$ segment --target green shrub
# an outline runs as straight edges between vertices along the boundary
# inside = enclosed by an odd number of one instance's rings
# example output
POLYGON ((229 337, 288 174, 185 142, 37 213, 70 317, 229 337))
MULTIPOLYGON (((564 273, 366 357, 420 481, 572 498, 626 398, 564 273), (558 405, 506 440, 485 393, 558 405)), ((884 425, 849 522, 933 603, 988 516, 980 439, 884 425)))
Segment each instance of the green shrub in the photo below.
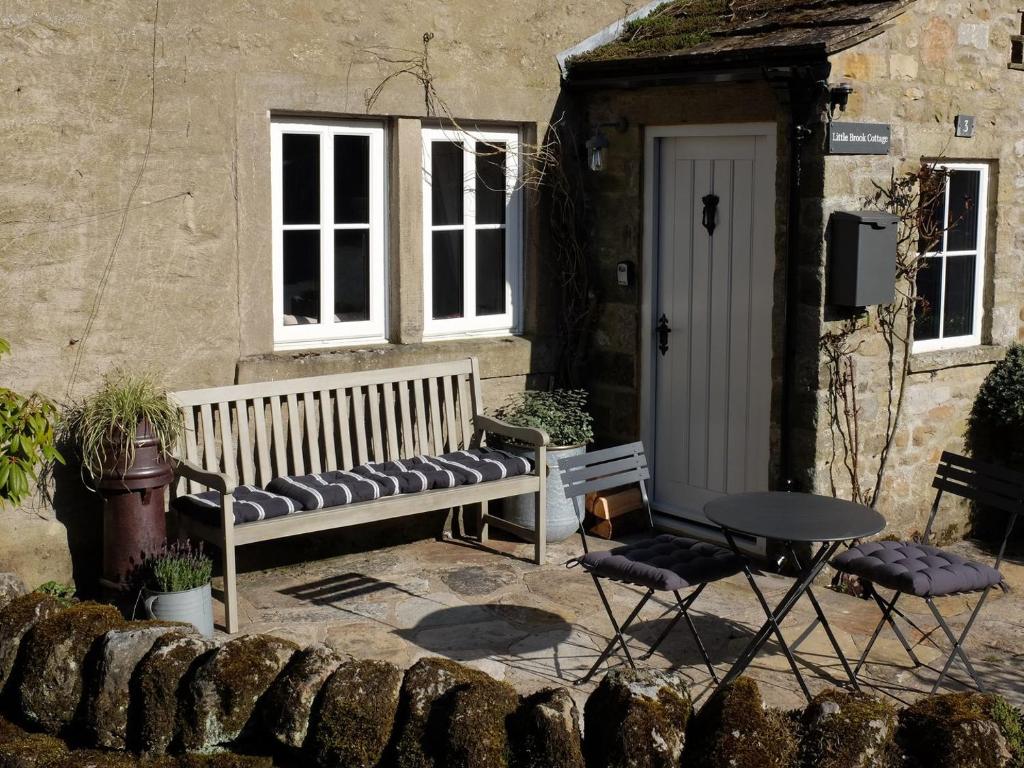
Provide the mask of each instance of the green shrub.
POLYGON ((183 423, 178 409, 168 400, 166 391, 158 382, 154 374, 118 368, 104 376, 100 389, 81 403, 70 407, 64 417, 61 433, 77 447, 83 468, 95 481, 101 475, 104 466, 117 457, 123 457, 125 472, 134 460, 136 439, 140 422, 147 421, 159 441, 162 455, 171 450, 183 432, 183 423))
POLYGON ((209 583, 212 575, 212 560, 203 553, 201 543, 195 548, 187 541, 177 541, 169 544, 165 542, 158 552, 148 555, 142 562, 134 579, 147 589, 158 592, 178 592, 197 588, 209 583))
MULTIPOLYGON (((37 479, 39 468, 49 462, 64 462, 55 446, 54 424, 58 411, 53 403, 38 394, 26 396, 0 386, 0 506, 7 504, 19 505, 29 494, 32 482, 37 479)), ((10 345, 0 338, 0 356, 10 351, 10 345)))
POLYGON ((1008 748, 1012 756, 1007 768, 1024 768, 1024 712, 1012 706, 1002 696, 992 695, 989 714, 999 727, 1006 739, 1008 748))
POLYGON ((556 390, 552 392, 531 390, 510 395, 503 406, 496 411, 496 417, 514 426, 529 427, 544 430, 549 436, 552 446, 561 447, 585 445, 593 442, 593 419, 586 409, 587 393, 580 389, 568 390, 556 390))
POLYGON ((73 603, 77 589, 71 584, 51 580, 39 585, 33 592, 49 595, 59 602, 62 606, 67 607, 73 603))
POLYGON ((970 428, 987 426, 1003 428, 1009 430, 1018 430, 1024 427, 1024 346, 1013 344, 1008 350, 1004 359, 995 365, 982 384, 976 397, 970 417, 970 428))

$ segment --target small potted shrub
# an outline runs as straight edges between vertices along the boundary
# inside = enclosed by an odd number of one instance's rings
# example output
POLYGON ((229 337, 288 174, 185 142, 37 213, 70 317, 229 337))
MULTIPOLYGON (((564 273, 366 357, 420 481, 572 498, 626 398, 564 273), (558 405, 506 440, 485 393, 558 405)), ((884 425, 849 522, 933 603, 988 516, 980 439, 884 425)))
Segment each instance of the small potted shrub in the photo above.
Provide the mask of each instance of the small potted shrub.
MULTIPOLYGON (((546 540, 560 541, 575 533, 579 525, 572 502, 565 498, 557 462, 562 457, 582 454, 593 440, 592 418, 586 409, 587 394, 585 390, 527 391, 511 395, 496 413, 496 417, 512 425, 543 429, 551 437, 547 452, 547 476, 546 507, 547 511, 546 540)), ((504 515, 510 521, 528 528, 534 525, 534 500, 531 494, 504 500, 504 515)), ((506 444, 506 449, 517 450, 515 444, 506 444)))
MULTIPOLYGON (((1024 346, 1014 344, 1009 347, 1003 360, 995 364, 980 387, 969 417, 967 433, 967 446, 972 456, 980 460, 1003 465, 1018 471, 1024 471, 1024 346)), ((987 512, 982 505, 976 505, 972 513, 973 534, 982 538, 997 541, 1002 538, 1007 520, 1004 513, 987 512)), ((1024 539, 1024 526, 1018 522, 1014 529, 1014 539, 1024 539)))
POLYGON ((166 538, 166 527, 164 490, 174 477, 167 456, 183 432, 181 416, 152 374, 116 369, 105 376, 99 390, 79 404, 72 406, 65 415, 62 433, 78 452, 84 480, 104 498, 103 579, 107 587, 122 588, 137 553, 155 551, 166 538))
POLYGON ((201 544, 194 549, 188 541, 178 541, 171 544, 165 542, 158 551, 147 556, 139 566, 137 577, 141 584, 143 604, 148 618, 166 621, 179 621, 193 624, 201 634, 210 638, 213 634, 212 603, 210 581, 212 574, 212 560, 203 553, 201 544))

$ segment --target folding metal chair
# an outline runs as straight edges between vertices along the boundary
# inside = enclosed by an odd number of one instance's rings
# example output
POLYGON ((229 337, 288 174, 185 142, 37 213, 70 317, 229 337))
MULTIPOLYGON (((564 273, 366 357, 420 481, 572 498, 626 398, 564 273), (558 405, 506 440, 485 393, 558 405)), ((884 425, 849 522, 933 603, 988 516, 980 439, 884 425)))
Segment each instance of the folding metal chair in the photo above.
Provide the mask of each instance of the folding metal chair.
POLYGON ((585 554, 568 562, 567 567, 581 566, 591 575, 614 630, 614 635, 588 672, 575 683, 587 682, 619 644, 629 666, 635 668, 635 663, 624 635, 656 592, 667 592, 673 595, 676 614, 643 658, 650 658, 681 619, 685 621, 713 680, 717 683, 718 677, 701 638, 689 614, 689 610, 708 583, 739 573, 743 567, 743 560, 729 550, 709 543, 666 534, 654 536, 606 551, 590 552, 584 526, 585 494, 638 483, 650 528, 653 524, 646 486, 649 474, 643 444, 638 442, 558 460, 566 498, 572 499, 585 554), (641 587, 646 592, 621 626, 615 617, 600 579, 605 579, 641 587), (694 589, 684 597, 682 591, 694 589))
POLYGON ((882 612, 882 616, 861 656, 853 674, 858 674, 885 624, 889 624, 916 667, 922 665, 893 617, 909 621, 895 605, 903 595, 918 597, 925 601, 952 648, 932 689, 933 694, 945 678, 955 658, 959 658, 979 690, 984 688, 963 647, 966 639, 991 589, 996 586, 1007 590, 999 569, 1018 514, 1024 511, 1024 474, 948 452, 943 452, 932 486, 937 489, 922 543, 895 541, 865 542, 850 548, 832 561, 837 570, 858 576, 870 582, 873 596, 882 612), (993 566, 966 559, 928 544, 940 503, 945 493, 973 501, 986 508, 1008 513, 1006 529, 993 566), (936 597, 980 593, 980 597, 959 637, 953 633, 934 602, 936 597), (886 601, 874 590, 875 585, 894 590, 892 598, 886 601))

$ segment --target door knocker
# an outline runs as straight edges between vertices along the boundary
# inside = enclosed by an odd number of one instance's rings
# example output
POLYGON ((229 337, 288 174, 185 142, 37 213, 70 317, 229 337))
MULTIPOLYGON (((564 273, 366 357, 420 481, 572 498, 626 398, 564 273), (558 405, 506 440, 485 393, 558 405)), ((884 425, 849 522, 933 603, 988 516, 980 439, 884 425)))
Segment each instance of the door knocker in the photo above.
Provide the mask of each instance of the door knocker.
POLYGON ((702 199, 704 205, 702 217, 702 224, 711 237, 717 225, 717 209, 720 199, 716 194, 707 194, 702 199))

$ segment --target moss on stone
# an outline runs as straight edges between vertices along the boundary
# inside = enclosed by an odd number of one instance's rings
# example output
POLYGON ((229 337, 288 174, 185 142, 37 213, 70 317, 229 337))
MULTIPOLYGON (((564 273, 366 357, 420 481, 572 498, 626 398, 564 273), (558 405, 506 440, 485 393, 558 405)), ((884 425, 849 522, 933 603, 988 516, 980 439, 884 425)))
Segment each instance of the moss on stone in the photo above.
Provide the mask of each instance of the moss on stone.
POLYGON ((371 768, 378 764, 387 746, 393 729, 402 679, 401 670, 386 661, 361 660, 342 663, 324 685, 314 707, 306 748, 319 766, 346 766, 350 768, 371 768))
POLYGON ((123 752, 94 750, 75 750, 53 760, 45 763, 45 768, 138 768, 139 762, 132 756, 123 752))
POLYGON ((39 620, 24 636, 17 693, 21 716, 28 722, 50 733, 59 733, 71 725, 83 704, 83 671, 87 665, 87 658, 99 639, 107 632, 126 624, 120 613, 112 606, 86 602, 74 605, 64 611, 39 620))
POLYGON ((975 768, 1001 768, 1008 763, 1009 743, 993 715, 995 696, 973 692, 964 692, 925 697, 899 714, 899 738, 904 748, 918 765, 939 768, 943 766, 971 766, 975 768))
POLYGON ((182 742, 187 751, 203 752, 210 750, 217 745, 232 742, 241 737, 254 712, 257 702, 278 676, 298 648, 293 642, 266 635, 249 635, 233 639, 224 645, 204 664, 196 670, 188 685, 184 711, 182 742))
POLYGON ((447 695, 444 708, 437 713, 443 715, 447 722, 439 727, 437 735, 442 737, 439 751, 439 764, 451 768, 506 768, 511 761, 509 729, 519 703, 519 697, 513 686, 489 677, 484 680, 478 680, 456 687, 447 695))
POLYGON ((725 765, 734 768, 792 768, 798 760, 798 745, 796 724, 781 711, 766 709, 756 682, 746 677, 740 677, 728 685, 720 687, 699 712, 690 720, 684 764, 698 768, 718 768, 725 765))
POLYGON ((40 593, 30 593, 13 599, 0 610, 0 692, 4 691, 12 677, 20 646, 25 634, 39 621, 60 612, 63 608, 53 597, 40 593))
POLYGON ((992 718, 1000 728, 1012 757, 1008 768, 1024 768, 1024 713, 1021 709, 1013 707, 1002 696, 992 695, 989 711, 992 718))
POLYGON ((579 713, 574 701, 564 688, 540 690, 525 698, 516 717, 512 738, 515 765, 521 768, 584 768, 579 713))
POLYGON ((19 726, 0 715, 0 744, 2 744, 17 740, 29 735, 29 733, 19 726))
POLYGON ((832 689, 818 694, 804 712, 801 719, 803 727, 802 764, 819 768, 886 768, 897 765, 897 751, 895 746, 896 710, 891 704, 862 693, 853 693, 832 689))
POLYGON ((194 668, 205 661, 214 648, 211 642, 199 638, 174 632, 158 639, 136 668, 132 677, 128 729, 128 744, 138 751, 147 754, 162 754, 179 738, 181 727, 179 712, 179 696, 183 681, 194 668))
POLYGON ((680 677, 648 671, 624 669, 608 673, 585 703, 584 711, 584 754, 588 766, 634 766, 638 768, 669 768, 678 765, 686 739, 686 727, 694 709, 688 692, 680 677))
POLYGON ((47 768, 69 751, 64 742, 53 736, 45 734, 25 734, 20 738, 0 744, 0 768, 33 768, 46 766, 47 768))
POLYGON ((616 40, 573 58, 570 63, 622 59, 670 53, 693 48, 711 39, 716 31, 720 31, 732 15, 727 0, 677 0, 662 5, 647 16, 627 22, 616 40))
POLYGON ((432 768, 443 765, 437 760, 438 748, 437 738, 441 735, 428 727, 428 723, 446 722, 444 697, 456 686, 492 679, 484 673, 443 658, 432 657, 420 660, 405 672, 401 688, 399 708, 396 723, 396 733, 387 764, 400 768, 432 768))
POLYGON ((274 762, 270 757, 243 755, 228 753, 214 755, 185 755, 178 760, 177 765, 181 768, 273 768, 274 762))

